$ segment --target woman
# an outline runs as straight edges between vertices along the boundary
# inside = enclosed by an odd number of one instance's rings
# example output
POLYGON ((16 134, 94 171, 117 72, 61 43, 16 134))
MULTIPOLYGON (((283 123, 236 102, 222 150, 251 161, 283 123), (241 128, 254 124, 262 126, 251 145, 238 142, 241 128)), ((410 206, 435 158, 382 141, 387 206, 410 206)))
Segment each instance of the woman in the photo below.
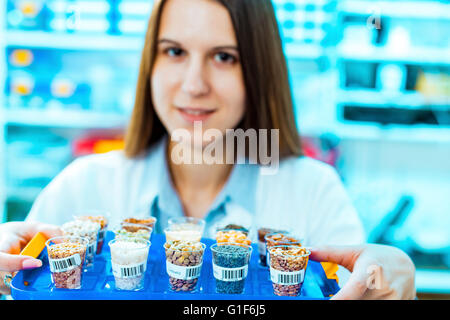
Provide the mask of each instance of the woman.
POLYGON ((269 0, 169 0, 156 1, 147 30, 139 73, 135 104, 125 141, 125 150, 77 159, 53 180, 36 200, 28 219, 59 224, 71 219, 71 212, 94 209, 108 210, 114 220, 133 215, 152 215, 158 218, 157 232, 161 232, 170 217, 185 215, 204 218, 207 223, 206 236, 211 236, 215 227, 229 223, 291 228, 302 236, 310 246, 339 245, 333 248, 313 250, 312 259, 334 261, 353 271, 347 284, 336 298, 414 297, 413 266, 408 257, 397 249, 375 246, 344 247, 344 245, 361 245, 364 240, 363 228, 335 171, 329 166, 302 156, 300 141, 295 123, 287 70, 273 8, 269 0), (368 266, 383 263, 382 284, 375 290, 367 290, 368 266), (230 145, 223 143, 232 133, 248 135, 248 142, 230 145), (248 162, 235 165, 243 156, 248 162), (273 171, 263 171, 269 163, 273 171))

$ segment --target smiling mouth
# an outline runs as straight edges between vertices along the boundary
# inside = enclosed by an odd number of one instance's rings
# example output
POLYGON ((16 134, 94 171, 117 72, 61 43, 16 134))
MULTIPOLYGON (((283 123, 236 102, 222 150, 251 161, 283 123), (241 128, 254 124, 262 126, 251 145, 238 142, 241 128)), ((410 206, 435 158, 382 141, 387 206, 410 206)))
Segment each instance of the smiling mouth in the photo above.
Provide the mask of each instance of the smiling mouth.
POLYGON ((203 121, 201 122, 208 120, 211 116, 216 110, 216 109, 193 108, 190 107, 185 107, 181 108, 177 108, 182 118, 186 121, 191 124, 197 121, 203 121))
POLYGON ((179 111, 183 113, 188 115, 197 116, 208 115, 216 111, 217 110, 212 110, 197 108, 177 108, 179 111))

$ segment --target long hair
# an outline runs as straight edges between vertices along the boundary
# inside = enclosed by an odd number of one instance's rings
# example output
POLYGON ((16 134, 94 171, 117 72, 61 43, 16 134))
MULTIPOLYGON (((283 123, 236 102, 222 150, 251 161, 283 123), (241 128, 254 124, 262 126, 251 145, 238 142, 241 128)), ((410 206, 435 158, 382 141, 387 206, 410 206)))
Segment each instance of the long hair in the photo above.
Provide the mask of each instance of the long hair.
MULTIPOLYGON (((282 47, 282 43, 274 10, 271 0, 212 0, 222 4, 228 11, 232 21, 237 40, 244 80, 247 100, 245 114, 238 128, 246 129, 279 129, 279 155, 281 159, 291 156, 302 156, 302 151, 300 139, 294 116, 294 108, 290 86, 286 59, 282 47)), ((151 77, 156 55, 160 21, 164 5, 168 0, 156 0, 149 21, 140 63, 134 107, 125 137, 125 154, 132 158, 141 155, 167 133, 156 113, 152 102, 151 77)))

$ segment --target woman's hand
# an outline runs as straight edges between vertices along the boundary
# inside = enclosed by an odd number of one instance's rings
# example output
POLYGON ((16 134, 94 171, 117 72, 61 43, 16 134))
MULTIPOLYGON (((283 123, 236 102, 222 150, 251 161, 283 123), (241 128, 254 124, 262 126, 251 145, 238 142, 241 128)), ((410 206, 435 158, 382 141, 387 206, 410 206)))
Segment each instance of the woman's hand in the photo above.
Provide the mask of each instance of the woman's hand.
POLYGON ((13 272, 21 270, 34 268, 42 266, 42 261, 29 256, 24 256, 18 255, 28 242, 33 238, 36 233, 41 232, 48 238, 61 235, 60 229, 56 226, 34 222, 7 222, 9 223, 0 224, 0 294, 9 294, 9 290, 3 282, 3 277, 9 272, 13 272))
POLYGON ((415 282, 415 267, 412 261, 404 252, 397 248, 389 246, 372 244, 358 246, 331 246, 316 248, 312 249, 310 258, 315 261, 336 263, 344 267, 350 271, 351 275, 348 281, 332 299, 344 299, 348 300, 359 299, 413 299, 416 297, 415 282))

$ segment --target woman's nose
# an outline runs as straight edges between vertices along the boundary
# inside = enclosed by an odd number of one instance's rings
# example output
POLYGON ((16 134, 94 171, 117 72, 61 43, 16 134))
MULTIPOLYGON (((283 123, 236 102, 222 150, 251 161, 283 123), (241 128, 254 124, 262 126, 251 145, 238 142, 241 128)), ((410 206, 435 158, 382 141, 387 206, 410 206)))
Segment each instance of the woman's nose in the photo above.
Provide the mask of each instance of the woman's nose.
POLYGON ((193 59, 189 62, 183 82, 182 87, 183 92, 196 97, 205 95, 209 93, 210 88, 208 82, 206 78, 206 71, 202 61, 198 59, 193 59))

